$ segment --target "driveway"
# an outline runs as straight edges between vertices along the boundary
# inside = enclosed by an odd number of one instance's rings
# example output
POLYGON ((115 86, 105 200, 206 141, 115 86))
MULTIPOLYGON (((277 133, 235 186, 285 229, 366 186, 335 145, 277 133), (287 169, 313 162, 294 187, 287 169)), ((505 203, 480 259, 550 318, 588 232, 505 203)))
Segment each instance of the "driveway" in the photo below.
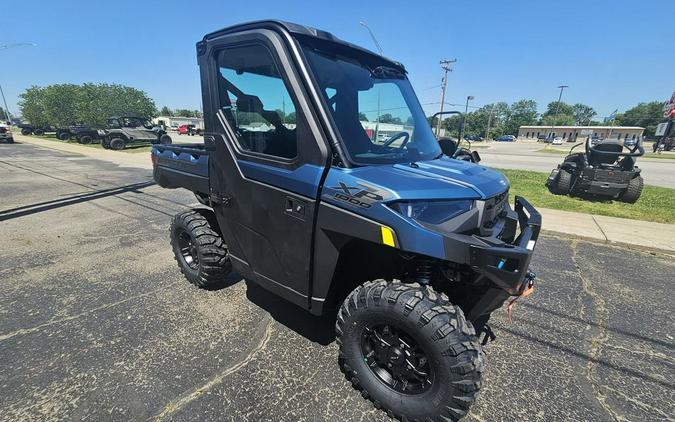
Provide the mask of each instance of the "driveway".
MULTIPOLYGON (((0 146, 0 420, 173 420, 177 421, 342 420, 389 420, 354 391, 338 370, 331 320, 318 319, 234 276, 224 288, 213 291, 199 290, 185 281, 176 267, 167 239, 170 216, 196 201, 190 192, 165 190, 153 184, 150 171, 24 144, 0 146)), ((673 258, 582 242, 543 236, 533 264, 540 276, 534 294, 516 305, 513 324, 507 323, 501 310, 492 321, 498 339, 485 349, 488 361, 484 390, 467 421, 522 420, 671 420, 675 412, 675 327, 672 282, 675 276, 673 258)))

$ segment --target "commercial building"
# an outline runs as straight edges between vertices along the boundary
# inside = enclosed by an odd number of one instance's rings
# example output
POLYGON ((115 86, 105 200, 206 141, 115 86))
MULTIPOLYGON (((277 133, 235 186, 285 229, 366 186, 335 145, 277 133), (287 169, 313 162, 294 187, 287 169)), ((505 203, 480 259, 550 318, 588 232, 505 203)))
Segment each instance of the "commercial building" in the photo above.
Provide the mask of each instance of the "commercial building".
POLYGON ((612 138, 621 140, 626 138, 637 139, 642 137, 644 131, 644 127, 613 126, 539 126, 520 126, 518 133, 518 138, 527 139, 536 139, 542 136, 547 136, 551 133, 553 137, 561 137, 566 140, 572 139, 572 141, 577 139, 584 140, 588 137, 592 137, 602 139, 612 138))
POLYGON ((151 120, 153 124, 162 125, 169 129, 176 129, 182 125, 193 125, 199 129, 204 129, 204 122, 202 118, 193 117, 171 116, 159 116, 151 120))

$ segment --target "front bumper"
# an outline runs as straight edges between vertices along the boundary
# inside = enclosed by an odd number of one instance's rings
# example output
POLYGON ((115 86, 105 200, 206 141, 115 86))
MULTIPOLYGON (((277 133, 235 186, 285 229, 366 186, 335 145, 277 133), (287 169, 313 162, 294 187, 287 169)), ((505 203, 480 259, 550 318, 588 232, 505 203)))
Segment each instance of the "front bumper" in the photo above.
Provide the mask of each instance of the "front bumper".
POLYGON ((498 288, 507 294, 513 296, 522 294, 527 288, 530 281, 528 274, 529 265, 541 228, 541 216, 533 206, 522 197, 516 196, 514 209, 506 208, 503 216, 494 228, 493 235, 488 237, 473 235, 452 234, 446 235, 445 242, 446 254, 451 261, 467 264, 479 275, 488 279, 498 288))

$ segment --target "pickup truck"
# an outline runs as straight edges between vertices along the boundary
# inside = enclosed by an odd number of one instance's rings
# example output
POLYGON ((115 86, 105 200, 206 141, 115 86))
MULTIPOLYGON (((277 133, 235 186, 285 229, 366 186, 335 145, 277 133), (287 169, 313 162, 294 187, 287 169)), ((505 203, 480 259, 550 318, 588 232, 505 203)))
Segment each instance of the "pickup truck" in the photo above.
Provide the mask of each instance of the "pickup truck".
POLYGON ((465 416, 480 392, 485 357, 481 348, 496 337, 487 322, 495 310, 533 292, 534 274, 529 269, 541 226, 541 215, 523 198, 516 196, 513 209, 509 203, 509 182, 500 172, 442 152, 401 64, 339 39, 330 33, 287 22, 259 21, 226 28, 206 35, 196 46, 200 70, 205 127, 203 145, 153 145, 151 153, 155 181, 164 188, 184 188, 194 192, 202 206, 185 210, 172 218, 169 238, 179 269, 190 283, 207 289, 222 284, 232 271, 315 315, 334 315, 340 368, 355 389, 390 416, 402 420, 458 420, 465 416), (359 117, 366 114, 370 123, 393 111, 406 124, 388 131, 387 136, 374 140, 359 117))

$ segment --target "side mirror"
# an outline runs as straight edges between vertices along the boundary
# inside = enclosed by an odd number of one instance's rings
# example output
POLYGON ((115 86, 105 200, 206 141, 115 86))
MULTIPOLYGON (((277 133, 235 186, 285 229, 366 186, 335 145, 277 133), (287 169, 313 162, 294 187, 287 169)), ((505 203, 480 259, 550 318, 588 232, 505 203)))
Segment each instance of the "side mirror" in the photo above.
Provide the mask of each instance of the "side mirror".
POLYGON ((480 154, 476 151, 471 151, 472 161, 475 163, 479 163, 481 160, 480 154))

